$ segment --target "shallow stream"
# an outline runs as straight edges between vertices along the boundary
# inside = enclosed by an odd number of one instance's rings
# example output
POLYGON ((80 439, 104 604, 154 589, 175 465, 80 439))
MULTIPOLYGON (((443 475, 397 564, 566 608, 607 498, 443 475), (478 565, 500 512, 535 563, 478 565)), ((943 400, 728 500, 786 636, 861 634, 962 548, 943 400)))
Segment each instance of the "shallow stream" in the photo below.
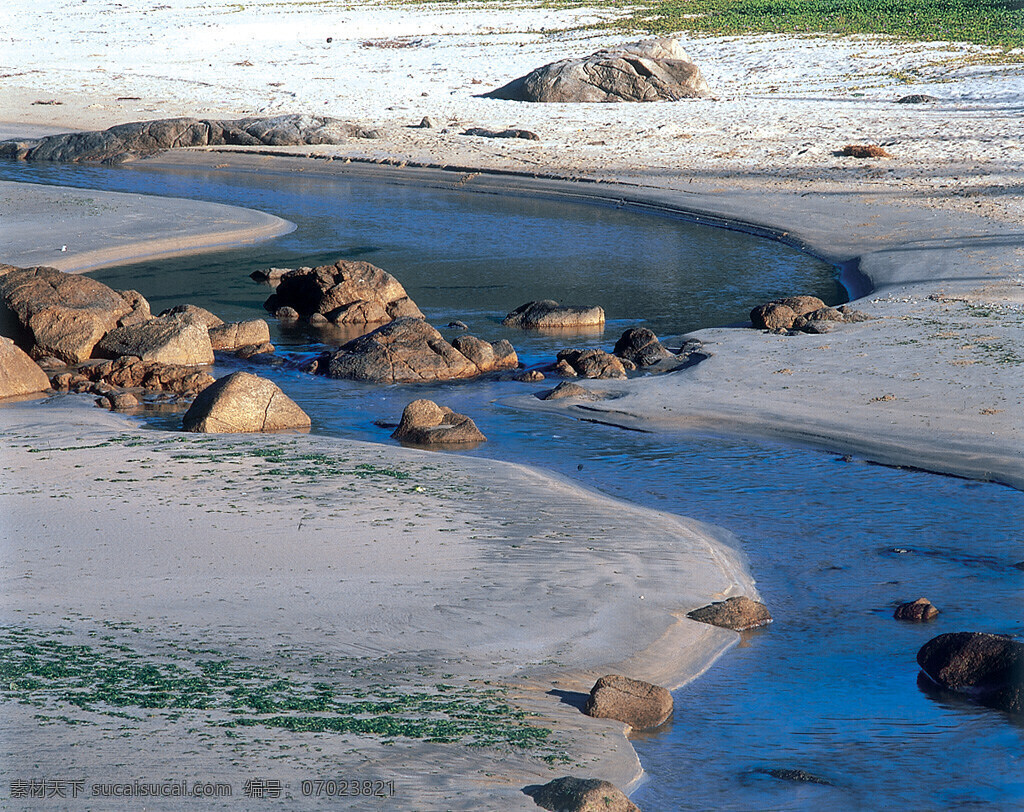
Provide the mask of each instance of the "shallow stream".
MULTIPOLYGON (((1008 716, 918 685, 915 653, 926 640, 945 631, 979 630, 1020 636, 1024 546, 1024 494, 1005 487, 880 466, 787 445, 704 434, 652 435, 517 410, 502 401, 554 385, 491 380, 441 385, 371 386, 311 377, 287 365, 260 367, 311 414, 315 432, 387 443, 391 432, 373 421, 396 422, 406 402, 426 396, 472 416, 490 441, 471 453, 551 469, 614 496, 720 525, 735 533, 776 623, 748 635, 698 680, 676 692, 676 715, 667 728, 634 740, 649 777, 632 797, 646 811, 784 809, 1024 809, 1024 725, 1008 716), (943 611, 931 625, 903 625, 891 619, 894 604, 924 595, 943 611), (793 782, 768 775, 776 769, 802 769, 831 783, 793 782)), ((186 301, 204 306, 228 320, 259 317, 270 289, 247 278, 250 271, 270 266, 310 265, 345 257, 366 259, 395 274, 438 328, 457 318, 486 340, 509 337, 528 366, 550 360, 564 346, 611 346, 627 325, 644 324, 663 337, 743 320, 752 305, 778 295, 813 292, 834 303, 844 298, 831 266, 764 239, 614 207, 523 197, 504 197, 324 174, 96 168, 0 164, 0 178, 196 198, 262 209, 298 223, 298 230, 269 244, 235 251, 107 269, 91 274, 114 287, 140 290, 155 311, 186 301), (521 303, 538 298, 604 306, 610 319, 603 334, 573 337, 530 336, 501 328, 500 317, 521 303)), ((282 330, 271 317, 272 338, 283 358, 297 362, 331 343, 332 335, 303 328, 282 330)), ((227 360, 216 374, 243 366, 227 360)))

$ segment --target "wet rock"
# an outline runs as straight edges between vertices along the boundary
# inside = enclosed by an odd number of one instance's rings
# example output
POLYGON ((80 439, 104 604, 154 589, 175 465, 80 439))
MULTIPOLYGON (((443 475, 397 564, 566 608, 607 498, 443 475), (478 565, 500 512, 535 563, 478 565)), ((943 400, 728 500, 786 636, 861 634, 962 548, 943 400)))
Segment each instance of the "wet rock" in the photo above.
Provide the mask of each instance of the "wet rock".
POLYGON ((324 363, 318 364, 330 377, 377 382, 401 383, 470 378, 484 373, 518 367, 518 359, 510 344, 503 340, 490 346, 490 351, 483 350, 479 339, 468 342, 469 336, 461 336, 457 339, 468 351, 471 345, 479 364, 448 343, 435 328, 418 318, 399 318, 365 335, 346 343, 324 363))
POLYGON ((553 370, 555 373, 563 377, 573 378, 578 377, 578 373, 576 371, 568 361, 564 359, 560 359, 555 363, 553 370))
POLYGON ((492 344, 476 337, 469 335, 462 335, 455 338, 451 343, 454 348, 465 356, 471 361, 482 371, 493 371, 499 369, 506 369, 512 366, 506 359, 516 358, 516 364, 518 359, 512 346, 507 340, 500 340, 492 344))
POLYGON ((926 622, 932 620, 939 614, 939 610, 926 598, 920 598, 912 602, 903 603, 898 606, 894 613, 894 619, 915 622, 926 622))
POLYGON ((197 321, 201 323, 209 329, 224 325, 223 320, 211 312, 203 308, 191 304, 175 305, 159 313, 159 317, 175 316, 197 321))
POLYGON ((56 135, 32 140, 11 140, 0 143, 0 157, 34 161, 119 163, 137 157, 150 156, 171 148, 229 145, 256 146, 281 146, 341 143, 350 138, 377 138, 380 132, 326 117, 303 115, 283 115, 274 117, 256 117, 233 120, 178 118, 121 124, 103 131, 80 132, 56 135))
POLYGON ((626 379, 625 369, 621 360, 615 356, 602 350, 590 349, 567 349, 559 352, 557 356, 557 361, 567 363, 579 377, 594 379, 626 379))
POLYGON ((183 417, 183 430, 193 432, 216 433, 242 433, 308 429, 312 423, 306 413, 280 390, 273 382, 245 372, 236 372, 215 382, 201 392, 183 417))
POLYGON ((11 340, 5 337, 0 337, 0 398, 5 398, 41 392, 50 388, 50 381, 45 371, 11 340))
POLYGON ((515 380, 519 382, 530 383, 536 383, 545 380, 545 375, 538 370, 526 370, 516 375, 515 380))
POLYGON ((638 42, 601 50, 587 57, 566 59, 543 66, 485 95, 490 98, 532 102, 632 102, 669 101, 708 95, 709 89, 701 73, 677 40, 665 38, 638 42))
POLYGON ((862 159, 875 158, 892 158, 892 154, 882 147, 877 145, 867 145, 847 144, 838 152, 842 156, 862 159))
POLYGON ((447 407, 442 407, 429 400, 422 399, 411 402, 404 410, 401 421, 391 436, 399 441, 419 445, 459 445, 485 442, 486 438, 479 430, 472 419, 464 415, 456 413, 447 407))
POLYGON ((741 631, 767 625, 773 621, 768 608, 762 603, 754 601, 745 596, 739 596, 705 606, 687 613, 687 617, 697 621, 725 628, 741 631))
POLYGON ((639 808, 635 805, 617 788, 609 782, 598 779, 581 779, 568 776, 553 780, 542 786, 530 788, 526 791, 540 808, 554 812, 639 812, 639 808))
POLYGON ((190 315, 168 315, 137 324, 118 328, 107 333, 96 345, 95 352, 99 357, 114 358, 122 356, 134 356, 146 361, 182 365, 208 365, 215 362, 208 329, 202 321, 190 315))
POLYGON ((239 358, 245 360, 256 358, 258 356, 270 354, 274 352, 276 348, 271 342, 265 342, 260 344, 244 345, 235 349, 234 354, 239 358))
POLYGON ((786 768, 770 768, 757 771, 780 780, 823 785, 829 786, 833 786, 832 782, 826 779, 808 772, 802 769, 786 768))
POLYGON ((400 317, 424 318, 396 278, 382 269, 363 261, 340 260, 332 265, 297 269, 281 275, 276 292, 265 302, 266 309, 276 313, 282 307, 293 307, 301 317, 310 318, 317 314, 336 324, 368 324, 385 323, 400 317))
POLYGON ((593 718, 610 718, 623 722, 636 730, 649 729, 663 724, 672 714, 673 700, 670 692, 663 687, 620 675, 613 674, 604 676, 597 681, 591 691, 583 712, 593 718))
POLYGON ((973 696, 983 704, 1015 714, 1024 714, 1024 643, 1003 636, 977 632, 957 632, 940 635, 927 642, 918 652, 917 661, 926 676, 941 687, 973 696))
POLYGON ((109 401, 111 410, 116 411, 130 411, 139 407, 140 403, 137 397, 130 393, 126 392, 117 392, 106 396, 109 401))
POLYGON ((542 396, 541 400, 553 400, 569 398, 591 401, 602 399, 598 395, 583 387, 578 384, 568 381, 563 381, 542 396))
POLYGON ((481 128, 469 128, 463 132, 463 135, 470 136, 490 138, 511 138, 537 141, 541 140, 536 133, 528 130, 515 128, 510 128, 503 130, 492 130, 481 128))
POLYGON ((665 359, 672 359, 676 357, 662 345, 653 331, 642 327, 634 327, 626 330, 615 344, 613 351, 614 355, 631 362, 638 368, 653 365, 665 359))
POLYGON ((250 321, 229 323, 207 328, 212 348, 216 351, 233 351, 243 348, 262 345, 270 343, 270 333, 268 323, 261 319, 248 320, 250 321))
POLYGON ((598 306, 563 306, 552 300, 541 300, 526 303, 506 315, 502 322, 503 326, 526 329, 565 328, 592 327, 603 325, 605 321, 604 310, 598 306))

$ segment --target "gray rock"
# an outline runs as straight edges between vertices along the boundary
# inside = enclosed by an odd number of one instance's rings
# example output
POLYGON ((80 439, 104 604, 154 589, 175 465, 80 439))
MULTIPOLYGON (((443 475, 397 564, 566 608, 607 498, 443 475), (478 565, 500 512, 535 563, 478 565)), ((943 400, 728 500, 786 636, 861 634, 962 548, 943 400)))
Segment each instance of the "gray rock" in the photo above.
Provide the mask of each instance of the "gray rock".
POLYGON ((623 722, 636 730, 646 730, 661 725, 671 716, 673 709, 673 700, 670 692, 663 687, 612 673, 601 678, 594 685, 584 708, 584 713, 595 718, 610 718, 623 722))
POLYGON ((568 776, 553 780, 542 786, 530 789, 528 792, 539 807, 552 812, 639 812, 639 808, 611 783, 600 779, 582 779, 568 776))
POLYGON ((520 306, 506 315, 502 322, 504 326, 524 329, 573 328, 602 326, 606 320, 603 309, 598 306, 563 306, 552 300, 541 300, 529 302, 520 306))
POLYGON ((115 358, 122 356, 133 356, 146 361, 191 366, 213 364, 214 357, 208 329, 202 321, 189 315, 169 315, 155 318, 143 323, 118 328, 110 332, 96 345, 95 352, 102 357, 115 358))
POLYGON ((902 104, 921 104, 938 102, 939 98, 926 94, 911 94, 900 97, 895 103, 902 104))
POLYGON ((602 399, 598 395, 583 387, 578 384, 568 381, 563 381, 551 390, 545 393, 541 398, 543 400, 553 400, 569 398, 592 401, 602 399))
POLYGON ((780 780, 783 780, 802 783, 809 783, 830 786, 834 786, 831 781, 798 768, 770 768, 758 771, 764 774, 780 780))
POLYGON ((215 382, 200 393, 183 417, 183 430, 193 432, 216 433, 243 433, 309 429, 311 423, 306 413, 280 390, 273 382, 245 372, 236 372, 215 382))
POLYGON ((418 445, 435 446, 464 445, 485 442, 486 438, 479 430, 472 419, 464 415, 456 413, 447 407, 442 407, 429 400, 422 399, 411 402, 404 410, 400 423, 391 436, 399 441, 418 445))

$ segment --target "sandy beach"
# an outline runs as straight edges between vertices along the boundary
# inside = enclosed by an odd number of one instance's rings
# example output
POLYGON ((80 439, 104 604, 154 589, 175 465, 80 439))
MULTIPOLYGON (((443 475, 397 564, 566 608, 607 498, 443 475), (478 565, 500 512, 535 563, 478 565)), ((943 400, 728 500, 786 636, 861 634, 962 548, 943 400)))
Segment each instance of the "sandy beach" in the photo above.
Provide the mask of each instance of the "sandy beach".
MULTIPOLYGON (((339 145, 268 150, 291 158, 246 155, 241 149, 166 153, 153 164, 302 164, 308 173, 372 169, 413 183, 458 184, 471 191, 595 199, 737 227, 796 245, 835 264, 869 321, 822 335, 779 336, 732 326, 697 332, 712 357, 676 375, 586 384, 609 399, 557 407, 571 416, 657 431, 703 429, 779 438, 882 462, 1024 487, 1021 326, 1024 310, 1020 119, 1024 68, 985 64, 981 47, 944 43, 907 44, 879 38, 683 37, 714 91, 713 98, 654 105, 536 105, 480 99, 479 94, 546 62, 623 41, 622 34, 579 28, 611 14, 608 9, 555 10, 534 6, 205 3, 200 9, 179 0, 141 11, 104 3, 13 0, 3 11, 14 24, 0 64, 0 117, 4 138, 180 115, 230 117, 300 112, 329 115, 381 129, 382 137, 339 145), (464 137, 471 126, 530 128, 540 141, 464 137), (834 154, 848 142, 883 144, 894 158, 865 162, 834 154), (904 93, 932 93, 933 105, 895 105, 904 93), (439 126, 415 128, 424 115, 439 126)), ((73 771, 95 780, 224 780, 235 785, 235 809, 245 780, 261 775, 290 783, 293 809, 329 805, 295 791, 307 777, 395 780, 394 798, 356 801, 351 809, 537 808, 522 788, 567 773, 605 778, 628 791, 642 772, 620 724, 588 719, 573 705, 599 675, 616 671, 674 688, 701 674, 739 635, 684 620, 689 609, 732 594, 758 595, 728 531, 610 500, 555 477, 512 465, 306 436, 188 438, 150 431, 74 398, 0 408, 4 478, 0 491, 4 624, 87 646, 122 646, 154 663, 197 662, 202 648, 231 663, 258 664, 271 679, 336 679, 348 693, 389 685, 415 694, 449 682, 458 702, 471 704, 494 685, 551 735, 530 749, 259 727, 202 729, 202 714, 132 713, 129 720, 76 708, 41 725, 36 707, 7 702, 0 728, 5 780, 73 771)), ((277 218, 224 206, 1 183, 0 262, 74 270, 270 237, 290 227, 277 218)), ((507 715, 494 724, 506 732, 523 723, 507 715)), ((519 408, 554 408, 526 395, 519 408)))

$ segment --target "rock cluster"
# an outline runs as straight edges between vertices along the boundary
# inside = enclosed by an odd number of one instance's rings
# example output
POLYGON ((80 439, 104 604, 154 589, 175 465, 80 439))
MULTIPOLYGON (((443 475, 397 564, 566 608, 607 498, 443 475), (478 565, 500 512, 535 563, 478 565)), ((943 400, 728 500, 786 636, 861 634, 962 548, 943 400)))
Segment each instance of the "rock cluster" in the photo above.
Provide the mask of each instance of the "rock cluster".
MULTIPOLYGON (((626 367, 623 360, 611 354, 599 349, 566 349, 558 352, 556 363, 554 368, 557 373, 567 377, 578 377, 596 379, 626 379, 626 367)), ((635 368, 630 363, 630 369, 635 368)))
POLYGON ((777 299, 751 309, 750 319, 754 327, 778 333, 795 332, 822 333, 829 332, 838 324, 846 324, 862 322, 873 318, 846 305, 836 308, 828 307, 820 298, 802 295, 777 299))
POLYGON ((62 391, 93 392, 97 394, 107 394, 110 389, 131 389, 140 388, 153 391, 168 392, 192 397, 215 381, 212 375, 193 366, 170 364, 153 361, 146 361, 134 356, 123 356, 113 360, 81 364, 72 371, 60 372, 51 377, 53 388, 62 391))
POLYGON ((660 726, 671 716, 673 709, 673 700, 670 692, 663 687, 620 675, 612 674, 600 678, 593 687, 584 708, 584 713, 595 718, 610 718, 623 722, 638 731, 660 726))
POLYGON ((121 124, 103 131, 80 132, 56 135, 32 140, 11 140, 0 143, 0 157, 6 158, 68 162, 95 162, 113 164, 139 157, 149 156, 173 148, 227 145, 254 146, 285 146, 341 143, 350 138, 378 138, 380 131, 368 129, 332 118, 307 115, 283 115, 274 117, 253 117, 230 121, 187 118, 179 118, 121 124))
POLYGON ((741 631, 766 625, 772 622, 772 617, 766 606, 745 596, 731 597, 725 601, 713 603, 689 612, 686 616, 697 621, 729 629, 741 631))
POLYGON ((598 327, 605 323, 604 310, 598 306, 566 306, 552 300, 530 301, 520 306, 506 315, 502 322, 504 326, 525 329, 552 329, 598 327))
POLYGON ((626 44, 616 48, 604 49, 585 57, 569 58, 540 67, 485 95, 489 98, 531 102, 636 102, 671 101, 708 95, 709 88, 700 71, 676 39, 665 38, 626 44))
POLYGON ((461 445, 485 442, 486 438, 479 430, 472 419, 465 415, 459 414, 447 407, 443 407, 430 400, 423 399, 414 401, 405 407, 400 423, 391 436, 402 442, 418 445, 433 446, 461 445))
POLYGON ((537 806, 552 812, 639 812, 639 808, 628 799, 619 789, 609 782, 598 779, 583 779, 567 776, 553 780, 542 786, 534 788, 529 792, 537 806))
POLYGON ((976 632, 957 632, 939 635, 926 643, 917 653, 917 661, 925 675, 940 687, 972 695, 985 705, 1016 714, 1024 714, 1024 643, 999 635, 976 632))
POLYGON ((243 433, 309 429, 311 424, 307 414, 272 382, 246 372, 237 372, 218 380, 200 392, 182 419, 183 430, 194 432, 217 433, 243 433))

